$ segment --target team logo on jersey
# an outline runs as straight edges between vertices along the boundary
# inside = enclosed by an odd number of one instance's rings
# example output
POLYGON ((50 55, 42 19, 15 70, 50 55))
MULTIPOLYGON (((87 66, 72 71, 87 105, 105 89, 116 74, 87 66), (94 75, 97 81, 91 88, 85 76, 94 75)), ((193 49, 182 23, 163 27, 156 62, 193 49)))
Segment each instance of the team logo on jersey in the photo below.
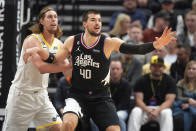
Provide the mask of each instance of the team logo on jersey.
POLYGON ((87 55, 81 54, 80 55, 76 57, 76 61, 75 61, 74 65, 86 67, 87 66, 91 66, 97 68, 99 68, 100 67, 100 63, 99 62, 95 62, 93 59, 92 57, 91 59, 91 55, 87 55))
POLYGON ((80 43, 80 41, 77 41, 77 45, 81 44, 80 43))

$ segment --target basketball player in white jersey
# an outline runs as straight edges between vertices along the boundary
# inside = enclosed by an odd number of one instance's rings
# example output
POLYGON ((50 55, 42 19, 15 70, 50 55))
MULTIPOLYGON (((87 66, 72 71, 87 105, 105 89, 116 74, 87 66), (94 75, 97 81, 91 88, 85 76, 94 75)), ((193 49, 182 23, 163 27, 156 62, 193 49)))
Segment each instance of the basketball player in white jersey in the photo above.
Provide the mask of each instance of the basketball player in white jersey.
POLYGON ((5 119, 2 131, 27 131, 29 125, 33 121, 36 127, 36 130, 46 129, 50 131, 59 131, 60 129, 61 120, 54 107, 50 101, 48 95, 47 90, 49 75, 47 72, 51 73, 56 72, 61 72, 64 70, 68 69, 69 65, 65 62, 57 65, 48 64, 40 59, 39 55, 33 55, 29 59, 27 64, 24 63, 23 58, 24 52, 30 48, 35 47, 46 50, 50 52, 56 54, 62 44, 61 40, 56 39, 63 34, 58 25, 58 17, 56 12, 52 8, 46 7, 40 11, 39 18, 39 24, 34 25, 30 28, 33 33, 24 40, 23 46, 16 74, 11 86, 8 97, 5 115, 5 119))

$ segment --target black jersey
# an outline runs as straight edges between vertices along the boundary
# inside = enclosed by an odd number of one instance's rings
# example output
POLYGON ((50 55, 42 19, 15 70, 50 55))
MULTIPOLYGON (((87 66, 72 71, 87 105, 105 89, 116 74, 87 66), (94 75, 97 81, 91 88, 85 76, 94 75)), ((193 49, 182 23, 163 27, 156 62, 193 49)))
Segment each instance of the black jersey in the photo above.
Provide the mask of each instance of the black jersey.
POLYGON ((85 44, 83 40, 83 33, 82 33, 74 36, 74 41, 71 54, 72 56, 73 65, 72 78, 72 88, 73 88, 80 91, 94 91, 98 89, 106 89, 105 86, 104 80, 108 74, 109 72, 109 59, 106 58, 104 52, 104 43, 105 37, 104 35, 100 35, 97 40, 94 44, 88 47, 85 44))

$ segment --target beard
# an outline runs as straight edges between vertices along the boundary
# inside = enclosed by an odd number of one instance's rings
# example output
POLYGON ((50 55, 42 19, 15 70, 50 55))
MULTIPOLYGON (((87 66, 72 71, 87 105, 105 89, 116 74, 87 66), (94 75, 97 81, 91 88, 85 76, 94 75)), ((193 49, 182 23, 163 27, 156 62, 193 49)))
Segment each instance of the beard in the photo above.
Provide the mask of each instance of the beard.
POLYGON ((153 73, 152 71, 152 75, 157 78, 162 76, 162 74, 160 73, 153 73))
POLYGON ((95 36, 96 37, 100 35, 100 32, 96 33, 96 32, 91 31, 87 28, 88 31, 90 35, 95 36))

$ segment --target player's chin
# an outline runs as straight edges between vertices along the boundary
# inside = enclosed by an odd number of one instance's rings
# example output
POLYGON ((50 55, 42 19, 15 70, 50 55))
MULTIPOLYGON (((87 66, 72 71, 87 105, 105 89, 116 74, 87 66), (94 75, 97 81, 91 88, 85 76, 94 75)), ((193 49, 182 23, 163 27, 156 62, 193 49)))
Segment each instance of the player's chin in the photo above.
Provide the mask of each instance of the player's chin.
POLYGON ((90 34, 93 36, 99 36, 100 34, 100 32, 94 32, 90 34))
POLYGON ((53 29, 49 30, 49 33, 54 34, 57 32, 57 29, 53 29))

